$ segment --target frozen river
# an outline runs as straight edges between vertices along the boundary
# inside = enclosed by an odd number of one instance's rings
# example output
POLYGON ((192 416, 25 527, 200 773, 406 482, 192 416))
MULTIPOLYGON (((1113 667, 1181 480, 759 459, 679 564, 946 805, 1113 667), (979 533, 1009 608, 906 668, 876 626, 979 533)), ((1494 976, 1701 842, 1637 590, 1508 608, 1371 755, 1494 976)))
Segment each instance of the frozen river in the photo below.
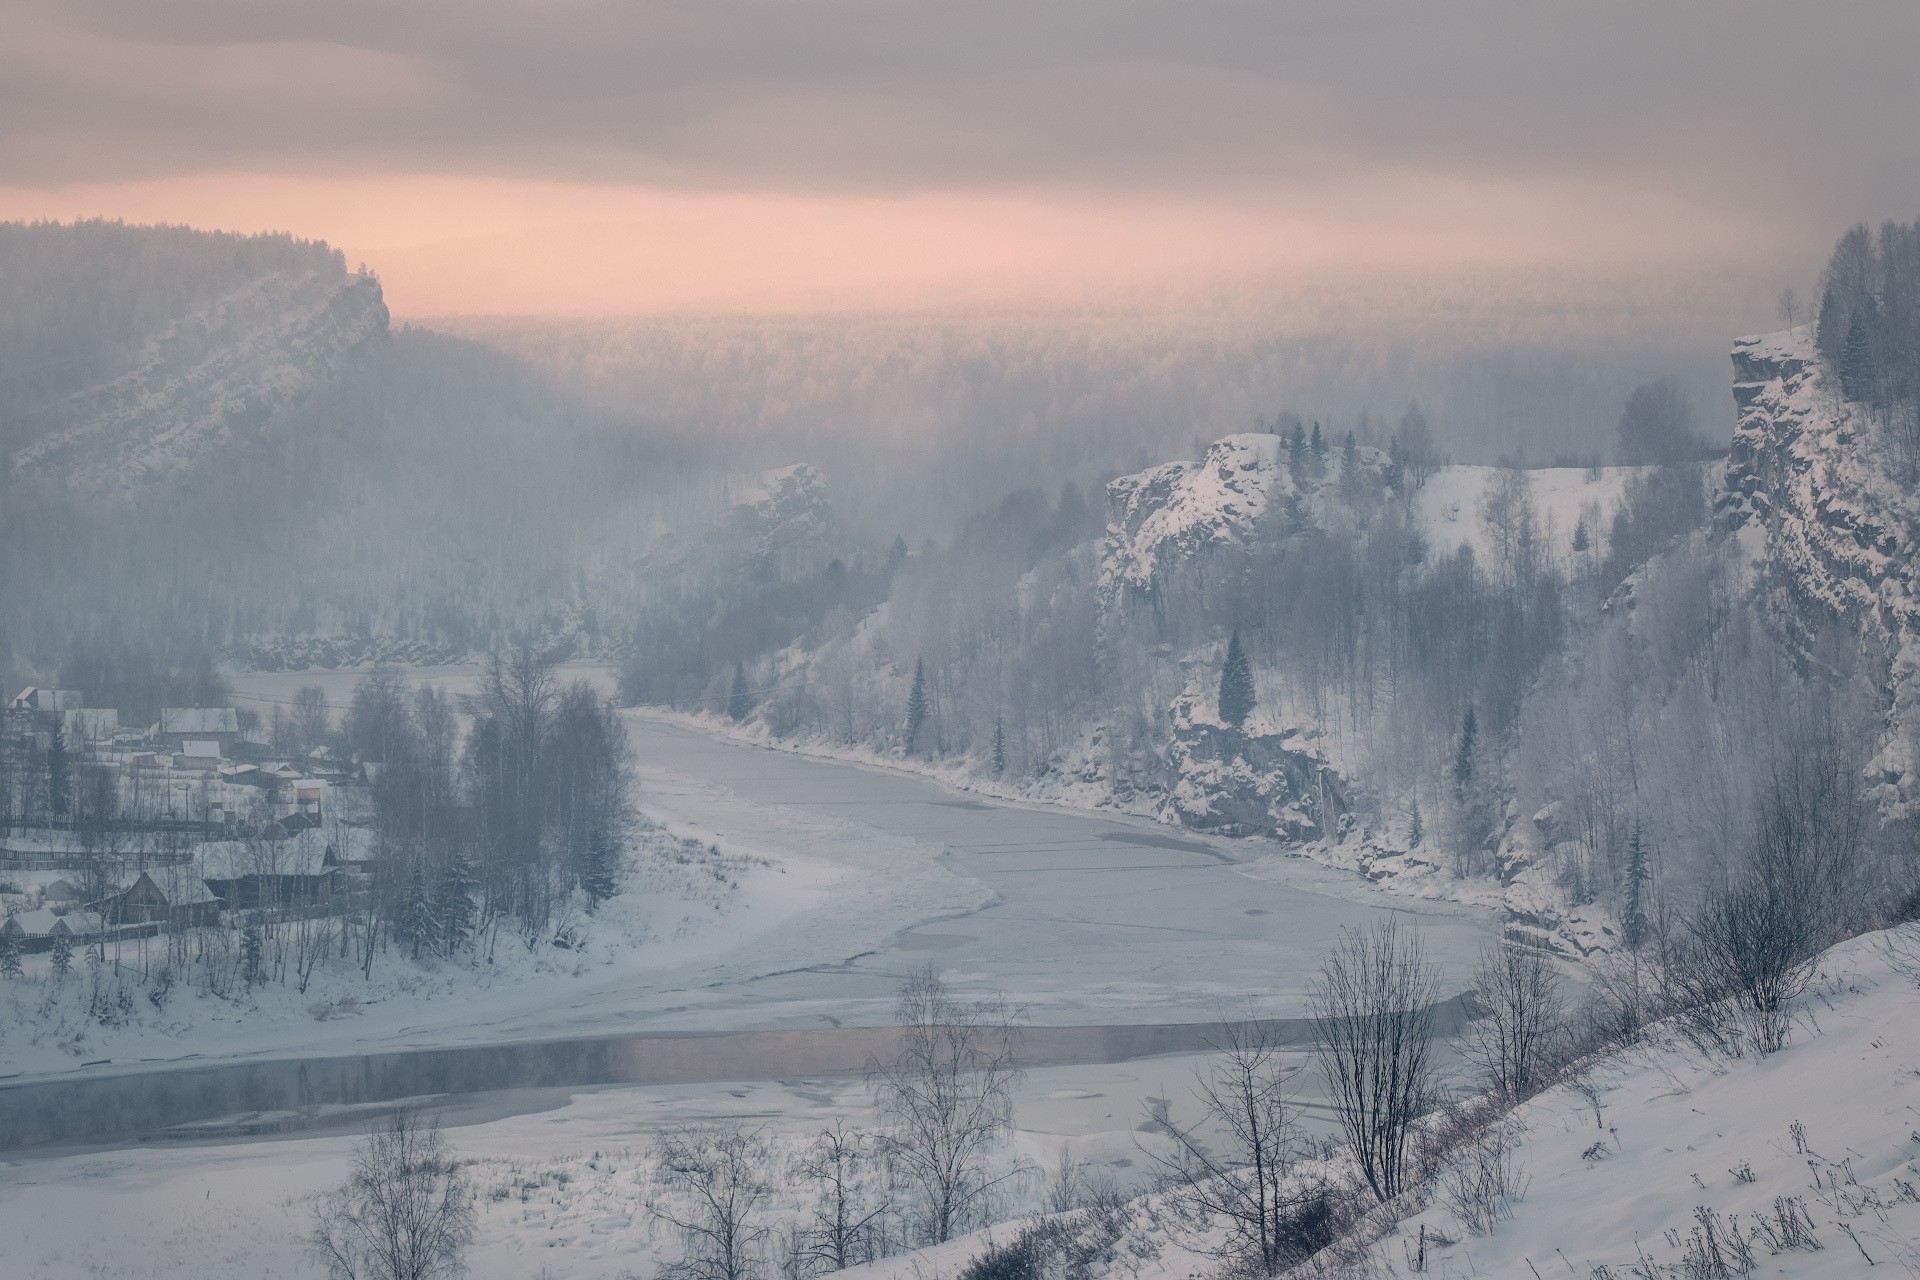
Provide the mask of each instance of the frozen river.
MULTIPOLYGON (((775 926, 668 972, 602 985, 586 978, 573 999, 500 1000, 484 1024, 448 1033, 457 1044, 605 1034, 790 1029, 885 1022, 900 974, 931 959, 963 992, 1001 992, 1040 1025, 1197 1023, 1244 1012, 1251 1000, 1263 1016, 1298 1017, 1320 958, 1343 926, 1361 924, 1384 910, 1400 911, 1419 927, 1432 957, 1460 976, 1492 926, 1488 915, 1451 904, 1409 900, 1303 859, 1275 858, 1272 844, 1219 840, 1122 816, 982 800, 918 775, 751 745, 707 734, 672 718, 637 710, 626 713, 643 810, 654 819, 792 867, 797 906, 775 926)), ((357 674, 242 674, 235 684, 263 710, 302 683, 321 682, 336 707, 345 708, 357 674)), ((473 688, 475 667, 409 672, 459 692, 473 688)), ((612 684, 605 668, 577 668, 564 673, 612 684)))
MULTIPOLYGON (((721 923, 687 957, 653 967, 592 972, 534 990, 503 984, 470 999, 374 1010, 354 1022, 286 1024, 165 1062, 126 1057, 0 1087, 0 1144, 108 1140, 133 1132, 110 1115, 189 1126, 242 1112, 281 1114, 405 1096, 666 1080, 755 1080, 784 1074, 765 1033, 800 1033, 807 1048, 785 1071, 857 1070, 871 1046, 853 1029, 885 1025, 900 976, 932 960, 962 994, 1004 994, 1036 1028, 1085 1029, 1087 1037, 1036 1037, 1037 1061, 1106 1062, 1198 1046, 1180 1027, 1248 1016, 1299 1019, 1320 958, 1344 926, 1362 924, 1384 911, 1405 912, 1448 973, 1459 977, 1491 927, 1484 916, 1449 904, 1410 902, 1256 842, 1218 841, 1124 817, 978 799, 917 775, 775 750, 713 736, 668 716, 627 712, 643 809, 654 819, 769 862, 760 893, 792 900, 762 905, 763 926, 732 931, 721 923), (1146 1028, 1165 1038, 1157 1049, 1133 1043, 1146 1028), (95 1117, 72 1128, 61 1117, 95 1117)), ((254 675, 240 679, 241 694, 266 704, 314 677, 254 675)), ((413 674, 459 689, 473 680, 471 667, 413 674)), ((328 695, 344 706, 353 677, 339 673, 328 695)))

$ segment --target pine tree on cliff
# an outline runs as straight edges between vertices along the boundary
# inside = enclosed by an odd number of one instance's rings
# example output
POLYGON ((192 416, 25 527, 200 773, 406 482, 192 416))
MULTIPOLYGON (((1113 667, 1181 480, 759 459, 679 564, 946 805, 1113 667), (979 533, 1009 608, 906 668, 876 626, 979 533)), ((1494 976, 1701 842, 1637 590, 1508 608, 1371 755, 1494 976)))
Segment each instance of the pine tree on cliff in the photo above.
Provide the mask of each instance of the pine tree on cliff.
POLYGON ((1648 858, 1639 820, 1636 818, 1630 828, 1627 853, 1627 874, 1621 918, 1623 941, 1629 950, 1638 950, 1646 940, 1648 923, 1645 912, 1645 889, 1649 876, 1648 858))
POLYGON ((929 707, 924 675, 923 660, 917 658, 913 681, 908 701, 905 730, 906 750, 911 754, 916 748, 918 739, 929 713, 929 707))
POLYGON ((1004 773, 1007 763, 1005 742, 1002 719, 997 716, 994 732, 991 761, 993 773, 998 776, 1004 773))
POLYGON ((728 716, 735 723, 743 722, 751 713, 752 707, 750 694, 747 686, 743 663, 737 663, 728 701, 728 716))
POLYGON ((1288 444, 1288 462, 1289 472, 1297 486, 1306 480, 1304 467, 1307 447, 1304 426, 1296 420, 1288 444))
POLYGON ((1237 728, 1242 726, 1255 707, 1255 691, 1250 665, 1236 633, 1231 636, 1220 680, 1218 699, 1219 714, 1222 721, 1237 728))
POLYGON ((1875 372, 1866 318, 1856 310, 1847 332, 1841 371, 1842 390, 1847 399, 1863 403, 1871 401, 1874 392, 1875 372))

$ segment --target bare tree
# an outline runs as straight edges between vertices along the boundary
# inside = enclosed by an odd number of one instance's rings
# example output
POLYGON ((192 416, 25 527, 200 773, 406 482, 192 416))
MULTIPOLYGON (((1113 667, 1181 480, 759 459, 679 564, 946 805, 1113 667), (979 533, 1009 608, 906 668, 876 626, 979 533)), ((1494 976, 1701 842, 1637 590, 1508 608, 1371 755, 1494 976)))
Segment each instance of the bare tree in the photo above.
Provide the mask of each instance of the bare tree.
POLYGON ((667 1194, 647 1206, 654 1217, 680 1233, 685 1251, 681 1260, 662 1269, 662 1274, 678 1280, 758 1280, 764 1269, 763 1245, 770 1229, 759 1217, 774 1189, 766 1176, 771 1154, 762 1132, 730 1127, 704 1127, 669 1133, 662 1141, 659 1175, 667 1194))
POLYGON ((473 1195, 466 1174, 448 1150, 436 1123, 424 1126, 417 1111, 403 1108, 375 1125, 355 1155, 348 1181, 317 1208, 309 1244, 311 1253, 333 1280, 444 1280, 464 1273, 463 1256, 474 1235, 473 1195))
POLYGON ((1317 1042, 1314 1055, 1349 1149, 1368 1185, 1381 1200, 1391 1199, 1408 1185, 1412 1127, 1433 1101, 1436 977, 1417 934, 1404 931, 1390 915, 1365 930, 1347 929, 1324 963, 1311 1003, 1317 1042))
POLYGON ((1285 1088, 1290 1072, 1269 1026, 1253 1020, 1227 1024, 1210 1065, 1199 1075, 1194 1088, 1204 1116, 1199 1126, 1179 1124, 1165 1104, 1149 1111, 1148 1124, 1171 1140, 1171 1153, 1148 1152, 1172 1189, 1173 1200, 1184 1216, 1201 1228, 1195 1238, 1202 1249, 1253 1267, 1260 1275, 1271 1275, 1321 1249, 1333 1237, 1333 1209, 1328 1189, 1321 1183, 1298 1184, 1291 1178, 1302 1141, 1297 1118, 1285 1088), (1201 1134, 1208 1126, 1226 1135, 1227 1147, 1217 1152, 1201 1134))
POLYGON ((1553 964, 1540 948, 1504 942, 1489 945, 1483 950, 1474 975, 1475 988, 1486 1015, 1470 1023, 1463 1036, 1464 1053, 1484 1073, 1489 1084, 1501 1098, 1516 1101, 1531 1096, 1544 1082, 1564 1032, 1565 1004, 1553 964))
POLYGON ((801 1255, 826 1271, 837 1272, 877 1257, 875 1230, 891 1207, 887 1198, 875 1184, 876 1156, 869 1136, 839 1123, 821 1131, 806 1153, 800 1167, 801 1176, 818 1190, 810 1221, 802 1231, 797 1245, 801 1255))
POLYGON ((1011 1090, 1019 1074, 1015 1058, 1018 1034, 1011 1011, 998 999, 970 1003, 957 1000, 931 964, 910 972, 899 989, 896 1017, 900 1030, 900 1047, 892 1062, 868 1061, 868 1081, 886 1128, 885 1142, 899 1172, 918 1193, 921 1231, 928 1243, 942 1243, 966 1228, 994 1187, 1008 1175, 991 1176, 988 1158, 1012 1126, 1011 1090))

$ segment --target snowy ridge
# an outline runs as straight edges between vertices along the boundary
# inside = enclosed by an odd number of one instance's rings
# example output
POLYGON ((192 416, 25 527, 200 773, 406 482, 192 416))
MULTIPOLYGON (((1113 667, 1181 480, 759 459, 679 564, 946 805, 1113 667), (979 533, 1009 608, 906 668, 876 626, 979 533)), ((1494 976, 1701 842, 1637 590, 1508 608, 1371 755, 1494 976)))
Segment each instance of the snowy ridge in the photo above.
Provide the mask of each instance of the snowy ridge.
MULTIPOLYGON (((1110 520, 1100 579, 1104 598, 1110 605, 1128 593, 1150 594, 1168 572, 1213 549, 1247 545, 1264 519, 1285 511, 1326 527, 1343 516, 1338 451, 1329 451, 1324 474, 1304 487, 1293 478, 1284 437, 1247 432, 1215 441, 1202 461, 1171 462, 1111 481, 1107 490, 1110 520)), ((1556 557, 1571 555, 1576 527, 1584 522, 1592 545, 1603 554, 1607 523, 1638 467, 1562 467, 1522 470, 1544 546, 1556 557)), ((1409 495, 1409 512, 1437 556, 1468 546, 1485 562, 1495 553, 1482 516, 1487 493, 1510 468, 1465 464, 1439 467, 1409 495)), ((1356 458, 1379 484, 1390 461, 1384 451, 1359 445, 1356 458)))
POLYGON ((10 461, 15 477, 46 479, 82 493, 125 492, 185 472, 250 426, 256 428, 336 368, 343 355, 386 332, 388 315, 378 282, 370 276, 342 276, 312 271, 265 275, 172 324, 148 340, 134 366, 119 377, 74 396, 72 425, 20 449, 10 461))
POLYGON ((1822 619, 1841 621, 1885 642, 1893 659, 1893 698, 1885 737, 1871 769, 1879 801, 1891 816, 1911 815, 1920 799, 1920 605, 1915 548, 1920 547, 1920 511, 1897 474, 1895 449, 1860 406, 1848 403, 1815 349, 1811 325, 1740 340, 1733 347, 1737 419, 1724 489, 1714 504, 1723 529, 1764 531, 1767 581, 1790 605, 1776 614, 1810 641, 1812 626, 1822 619))

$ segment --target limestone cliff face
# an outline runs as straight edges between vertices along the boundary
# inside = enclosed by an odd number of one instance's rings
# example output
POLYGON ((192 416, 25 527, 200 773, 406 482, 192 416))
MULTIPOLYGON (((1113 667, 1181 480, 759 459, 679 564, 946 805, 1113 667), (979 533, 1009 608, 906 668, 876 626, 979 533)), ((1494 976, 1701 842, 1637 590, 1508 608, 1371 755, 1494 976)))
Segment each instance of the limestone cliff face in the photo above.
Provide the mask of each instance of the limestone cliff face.
POLYGON ((1733 348, 1737 418, 1723 491, 1715 501, 1720 526, 1762 544, 1763 589, 1774 591, 1781 606, 1774 615, 1805 644, 1822 623, 1857 628, 1870 642, 1885 646, 1893 676, 1885 731, 1870 772, 1877 798, 1889 815, 1913 812, 1920 797, 1920 580, 1920 509, 1897 450, 1861 407, 1843 400, 1837 378, 1816 353, 1811 325, 1779 333, 1742 339, 1733 348))
POLYGON ((209 462, 222 449, 270 426, 277 412, 338 371, 350 353, 387 333, 388 314, 378 282, 369 276, 313 270, 265 274, 194 312, 178 317, 146 341, 132 367, 117 377, 74 395, 65 427, 19 450, 10 461, 16 480, 62 486, 83 497, 130 495, 209 462))

